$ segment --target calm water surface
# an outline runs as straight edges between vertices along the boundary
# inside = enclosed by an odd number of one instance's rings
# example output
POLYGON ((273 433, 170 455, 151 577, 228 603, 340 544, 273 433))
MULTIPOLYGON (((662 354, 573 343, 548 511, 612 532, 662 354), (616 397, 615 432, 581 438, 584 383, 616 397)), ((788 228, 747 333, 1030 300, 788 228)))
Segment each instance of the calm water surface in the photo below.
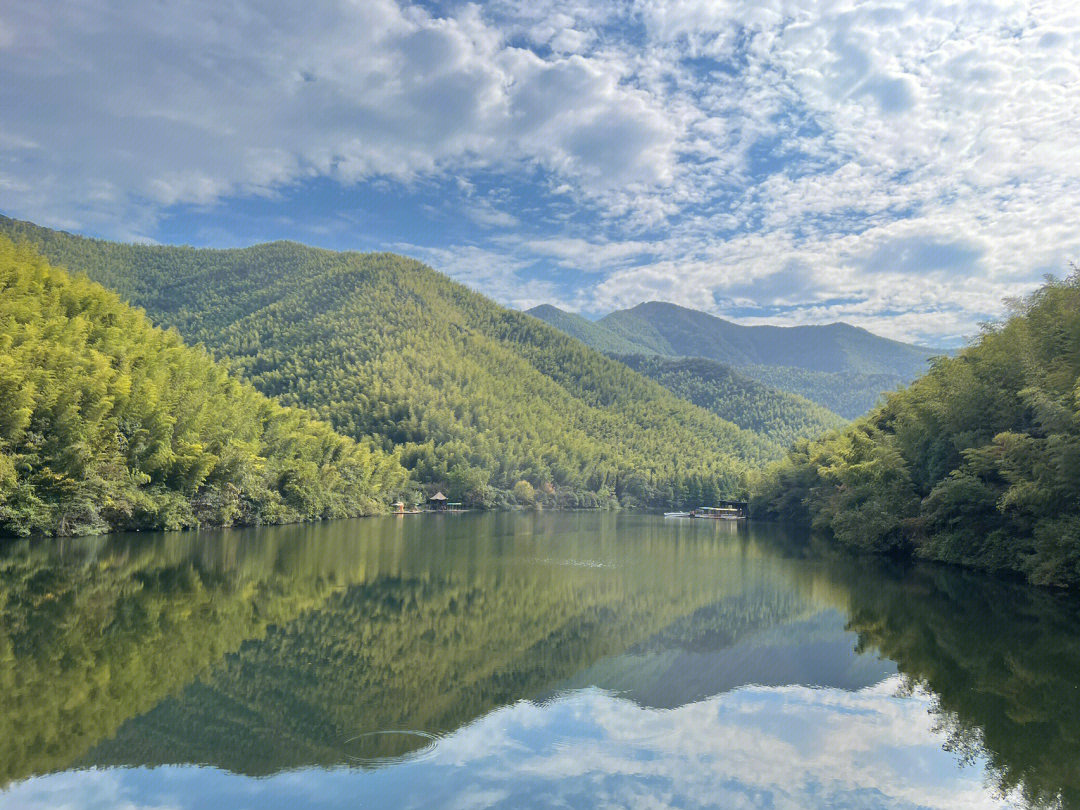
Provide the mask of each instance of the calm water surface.
POLYGON ((1080 807, 1080 613, 1075 600, 953 569, 889 564, 827 553, 772 527, 606 514, 494 514, 373 519, 299 527, 20 543, 0 552, 0 808, 683 808, 888 808, 1080 807))

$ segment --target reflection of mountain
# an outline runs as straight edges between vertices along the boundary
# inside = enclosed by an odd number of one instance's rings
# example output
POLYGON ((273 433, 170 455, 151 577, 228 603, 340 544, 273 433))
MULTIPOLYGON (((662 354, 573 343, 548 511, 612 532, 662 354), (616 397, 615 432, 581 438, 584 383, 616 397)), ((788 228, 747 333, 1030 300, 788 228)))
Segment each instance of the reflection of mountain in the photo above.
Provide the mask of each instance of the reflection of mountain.
POLYGON ((4 559, 0 582, 4 615, 0 667, 6 745, 4 781, 76 763, 200 761, 257 774, 288 766, 344 762, 341 741, 367 731, 404 727, 446 732, 501 704, 535 695, 600 658, 618 654, 705 605, 739 594, 747 581, 770 582, 773 595, 792 591, 790 566, 748 550, 726 526, 661 527, 642 519, 567 515, 538 520, 530 516, 480 515, 451 520, 396 519, 193 535, 19 546, 4 559))
POLYGON ((929 685, 957 751, 984 750, 1001 785, 1021 785, 1033 799, 1063 794, 1075 804, 1080 727, 1076 672, 1080 671, 1077 606, 1034 591, 939 567, 894 570, 882 562, 806 559, 761 528, 680 523, 633 515, 558 514, 386 519, 269 529, 17 546, 0 559, 0 780, 85 765, 207 764, 256 776, 294 767, 354 764, 361 747, 364 758, 401 755, 425 741, 389 735, 347 745, 357 735, 394 728, 451 734, 503 706, 585 686, 600 686, 645 707, 674 708, 749 684, 862 688, 896 671, 875 652, 896 661, 901 673, 929 685))
POLYGON ((304 581, 285 593, 267 580, 235 578, 202 566, 188 557, 173 558, 164 548, 133 551, 91 540, 71 544, 89 553, 63 559, 23 546, 0 562, 0 784, 26 775, 67 767, 76 756, 116 730, 125 719, 151 709, 159 701, 207 671, 245 639, 261 635, 268 624, 292 617, 324 596, 325 583, 304 581))
MULTIPOLYGON (((711 538, 681 550, 696 562, 672 578, 654 563, 667 555, 650 553, 642 560, 609 567, 558 542, 545 542, 545 558, 513 566, 514 557, 496 559, 493 567, 464 577, 446 566, 408 578, 379 578, 349 589, 232 655, 219 671, 124 726, 116 737, 91 752, 84 765, 208 762, 235 771, 259 775, 312 763, 326 766, 350 762, 343 741, 360 734, 389 729, 414 729, 447 734, 500 706, 550 693, 552 687, 602 659, 662 640, 665 629, 681 634, 687 617, 697 612, 711 617, 709 632, 731 635, 745 622, 760 628, 808 611, 805 599, 770 568, 754 574, 755 565, 720 571, 738 548, 711 538), (748 586, 755 588, 752 600, 742 594, 748 586)), ((393 750, 382 751, 371 741, 368 756, 403 754, 401 737, 386 737, 393 750)))
POLYGON ((745 631, 733 636, 726 625, 715 631, 716 613, 728 606, 719 605, 695 613, 689 626, 701 629, 699 638, 676 638, 665 632, 620 656, 598 662, 561 685, 564 690, 592 684, 613 691, 642 705, 657 708, 673 708, 746 685, 776 686, 795 685, 855 690, 878 683, 897 671, 891 662, 855 652, 855 635, 844 630, 844 617, 836 610, 824 610, 804 617, 798 614, 791 618, 772 617, 777 623, 741 628, 745 631))

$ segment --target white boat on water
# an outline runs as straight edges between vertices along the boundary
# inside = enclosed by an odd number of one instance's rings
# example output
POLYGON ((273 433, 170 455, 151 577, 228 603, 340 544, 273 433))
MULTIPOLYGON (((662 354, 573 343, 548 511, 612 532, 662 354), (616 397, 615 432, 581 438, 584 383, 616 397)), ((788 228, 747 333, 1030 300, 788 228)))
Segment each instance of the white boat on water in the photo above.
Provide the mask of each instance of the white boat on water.
POLYGON ((723 507, 699 507, 690 513, 690 517, 707 519, 722 520, 742 520, 746 519, 746 514, 743 508, 728 506, 723 507))
POLYGON ((665 518, 672 517, 672 518, 677 517, 681 518, 685 517, 687 518, 692 516, 690 512, 665 512, 664 515, 665 518))

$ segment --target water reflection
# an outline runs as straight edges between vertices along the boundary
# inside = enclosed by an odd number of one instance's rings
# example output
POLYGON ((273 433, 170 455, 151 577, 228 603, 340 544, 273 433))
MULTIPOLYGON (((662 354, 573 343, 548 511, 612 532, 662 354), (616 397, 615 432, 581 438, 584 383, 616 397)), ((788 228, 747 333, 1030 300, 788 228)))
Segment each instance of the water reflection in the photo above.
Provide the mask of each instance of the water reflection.
POLYGON ((9 785, 0 804, 43 805, 70 789, 77 807, 123 801, 215 807, 257 802, 260 806, 377 804, 487 806, 635 804, 660 796, 668 805, 831 806, 981 806, 995 800, 983 783, 985 766, 1002 801, 1080 806, 1077 606, 1069 600, 945 568, 908 567, 809 553, 801 541, 768 527, 738 527, 625 515, 563 514, 391 519, 243 531, 19 544, 0 557, 0 780, 9 785))

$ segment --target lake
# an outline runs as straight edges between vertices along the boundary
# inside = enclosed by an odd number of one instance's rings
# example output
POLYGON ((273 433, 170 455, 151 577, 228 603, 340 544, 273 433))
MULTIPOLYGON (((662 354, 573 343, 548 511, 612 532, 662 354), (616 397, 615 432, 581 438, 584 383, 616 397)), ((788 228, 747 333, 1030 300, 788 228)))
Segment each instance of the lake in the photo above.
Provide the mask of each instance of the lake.
POLYGON ((1080 612, 1076 599, 957 569, 845 556, 778 527, 607 513, 505 513, 394 517, 259 529, 16 542, 0 551, 0 808, 760 808, 952 808, 1080 806, 1080 612))

